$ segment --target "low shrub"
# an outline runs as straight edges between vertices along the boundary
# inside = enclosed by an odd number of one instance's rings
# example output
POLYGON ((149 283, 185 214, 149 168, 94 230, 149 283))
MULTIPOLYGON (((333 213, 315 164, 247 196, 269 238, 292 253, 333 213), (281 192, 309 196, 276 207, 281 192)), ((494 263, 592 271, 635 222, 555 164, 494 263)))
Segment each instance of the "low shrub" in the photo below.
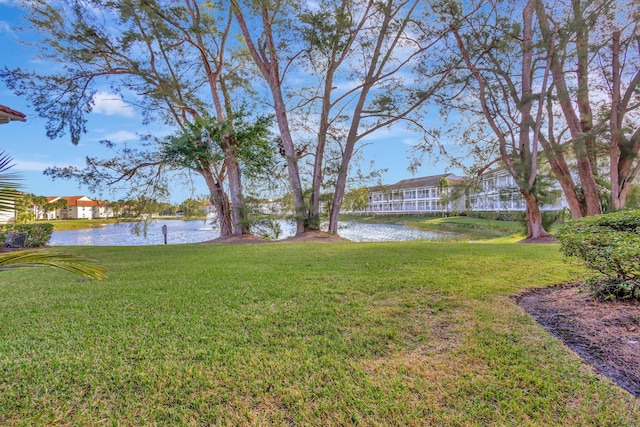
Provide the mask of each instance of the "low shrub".
POLYGON ((47 244, 51 237, 53 230, 53 225, 49 223, 36 223, 34 224, 10 224, 0 225, 0 244, 4 245, 8 233, 13 232, 19 232, 24 233, 24 247, 39 247, 47 244))
POLYGON ((619 297, 640 299, 640 210, 622 211, 579 219, 571 221, 561 228, 557 235, 561 245, 561 250, 566 256, 580 259, 588 268, 600 272, 604 277, 594 278, 588 281, 591 288, 597 295, 607 298, 619 297))

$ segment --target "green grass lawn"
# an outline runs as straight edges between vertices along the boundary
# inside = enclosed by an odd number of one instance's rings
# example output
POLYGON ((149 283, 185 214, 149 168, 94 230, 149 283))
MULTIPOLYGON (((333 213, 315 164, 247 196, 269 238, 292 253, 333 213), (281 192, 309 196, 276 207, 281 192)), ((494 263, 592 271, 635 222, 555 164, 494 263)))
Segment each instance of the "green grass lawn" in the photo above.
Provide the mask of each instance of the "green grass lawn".
MULTIPOLYGON (((95 228, 102 228, 106 224, 114 224, 120 222, 136 222, 135 220, 118 218, 103 218, 101 219, 69 219, 57 220, 41 221, 51 223, 54 227, 54 231, 60 231, 75 230, 95 228)), ((163 217, 153 218, 156 219, 168 220, 185 219, 184 217, 179 218, 173 216, 169 217, 163 217)))
POLYGON ((106 219, 97 219, 93 220, 81 219, 75 219, 53 220, 43 221, 53 224, 54 228, 54 231, 76 230, 94 228, 102 228, 106 224, 113 224, 117 222, 117 219, 112 218, 106 219))
POLYGON ((375 215, 371 216, 345 216, 343 220, 348 220, 368 223, 395 224, 404 225, 413 228, 426 231, 435 231, 453 233, 452 237, 445 240, 454 241, 466 241, 491 240, 498 239, 501 243, 517 241, 526 238, 526 228, 523 223, 516 221, 507 221, 491 220, 461 216, 434 218, 428 218, 420 216, 386 215, 375 215))
POLYGON ((525 289, 561 283, 586 275, 579 268, 563 263, 556 245, 437 243, 306 243, 243 245, 189 245, 142 247, 65 247, 66 251, 98 258, 108 266, 111 276, 103 282, 82 281, 69 274, 48 269, 0 272, 0 425, 373 425, 516 426, 563 425, 627 426, 640 425, 640 406, 637 400, 592 370, 516 305, 511 297, 525 289))

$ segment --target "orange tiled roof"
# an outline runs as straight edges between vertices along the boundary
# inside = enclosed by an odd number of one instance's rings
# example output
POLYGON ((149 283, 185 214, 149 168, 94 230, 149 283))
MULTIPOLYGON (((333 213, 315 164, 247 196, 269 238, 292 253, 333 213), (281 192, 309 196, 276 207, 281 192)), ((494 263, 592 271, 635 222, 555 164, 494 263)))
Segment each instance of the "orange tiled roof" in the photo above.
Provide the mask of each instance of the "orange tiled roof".
POLYGON ((26 121, 26 115, 18 111, 12 109, 3 105, 0 105, 0 122, 3 122, 2 118, 7 121, 13 120, 26 121))
POLYGON ((99 202, 90 199, 85 196, 64 196, 56 198, 65 199, 69 207, 74 206, 81 206, 79 207, 86 206, 86 207, 93 206, 97 206, 99 202), (87 200, 81 200, 85 198, 87 200))

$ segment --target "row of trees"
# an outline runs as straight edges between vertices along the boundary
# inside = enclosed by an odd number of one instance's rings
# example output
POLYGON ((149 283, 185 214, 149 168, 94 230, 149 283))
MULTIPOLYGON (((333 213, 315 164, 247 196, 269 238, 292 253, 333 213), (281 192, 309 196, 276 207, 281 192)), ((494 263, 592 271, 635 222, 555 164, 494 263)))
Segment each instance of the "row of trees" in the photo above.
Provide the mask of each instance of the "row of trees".
MULTIPOLYGON (((170 216, 181 215, 187 218, 204 218, 208 215, 205 206, 207 198, 187 198, 181 204, 158 201, 148 197, 141 197, 136 199, 109 201, 102 202, 111 209, 114 217, 142 216, 170 216)), ((16 222, 25 223, 47 217, 47 213, 68 207, 68 201, 62 198, 49 202, 47 196, 39 196, 29 193, 15 192, 15 206, 11 210, 16 212, 16 222)))
POLYGON ((39 196, 29 193, 17 193, 15 200, 16 221, 19 223, 24 223, 32 221, 36 219, 35 213, 29 208, 33 206, 39 211, 44 213, 53 212, 59 209, 65 208, 69 205, 66 199, 60 199, 50 202, 46 196, 39 196))
POLYGON ((620 209, 625 206, 628 193, 639 171, 640 130, 638 112, 640 97, 640 51, 639 10, 637 2, 573 0, 569 2, 538 0, 523 2, 443 2, 438 5, 439 15, 449 23, 451 30, 446 43, 462 64, 456 71, 458 93, 473 95, 468 98, 456 97, 441 104, 447 114, 456 111, 474 112, 490 127, 466 128, 464 136, 480 141, 488 135, 502 162, 515 178, 527 204, 529 237, 545 236, 538 207, 539 184, 538 171, 541 155, 562 188, 574 218, 598 214, 607 209, 620 209))
POLYGON ((321 193, 331 193, 329 231, 336 232, 349 177, 354 175, 353 160, 373 132, 394 126, 414 129, 424 140, 418 151, 423 154, 439 153, 459 165, 472 156, 483 171, 497 156, 514 177, 526 201, 530 237, 545 236, 538 204, 538 165, 544 161, 559 181, 575 218, 603 212, 602 190, 608 188, 609 209, 624 208, 629 187, 639 172, 640 128, 638 124, 640 69, 638 4, 612 0, 530 0, 525 3, 513 0, 342 0, 303 4, 293 0, 200 1, 120 0, 111 2, 66 0, 55 6, 37 2, 27 3, 29 22, 45 39, 38 45, 45 60, 65 64, 63 73, 42 75, 19 69, 3 71, 2 76, 12 90, 31 100, 39 114, 48 120, 48 136, 57 137, 68 131, 74 143, 79 142, 98 87, 110 81, 113 90, 140 107, 147 122, 161 121, 179 128, 175 135, 161 140, 150 138, 136 150, 125 148, 113 159, 87 159, 87 169, 59 168, 48 171, 53 177, 76 177, 91 187, 125 181, 146 192, 166 189, 168 170, 190 170, 202 176, 210 191, 209 198, 217 210, 222 235, 250 233, 244 187, 246 179, 263 182, 277 174, 279 165, 286 171, 299 233, 318 228, 321 193), (439 122, 427 114, 427 108, 440 108, 439 122), (272 120, 277 128, 277 137, 270 134, 272 120))

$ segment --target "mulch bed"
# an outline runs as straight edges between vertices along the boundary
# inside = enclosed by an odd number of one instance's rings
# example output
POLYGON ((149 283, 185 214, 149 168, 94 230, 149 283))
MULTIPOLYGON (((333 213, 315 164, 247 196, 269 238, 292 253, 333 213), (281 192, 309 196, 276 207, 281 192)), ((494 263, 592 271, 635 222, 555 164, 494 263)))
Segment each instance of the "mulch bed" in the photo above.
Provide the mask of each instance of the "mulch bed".
POLYGON ((517 303, 536 319, 539 323, 560 339, 600 373, 610 378, 617 384, 637 397, 640 397, 640 303, 636 301, 617 300, 613 301, 604 301, 593 297, 588 291, 581 288, 581 282, 532 290, 515 298, 517 303))

